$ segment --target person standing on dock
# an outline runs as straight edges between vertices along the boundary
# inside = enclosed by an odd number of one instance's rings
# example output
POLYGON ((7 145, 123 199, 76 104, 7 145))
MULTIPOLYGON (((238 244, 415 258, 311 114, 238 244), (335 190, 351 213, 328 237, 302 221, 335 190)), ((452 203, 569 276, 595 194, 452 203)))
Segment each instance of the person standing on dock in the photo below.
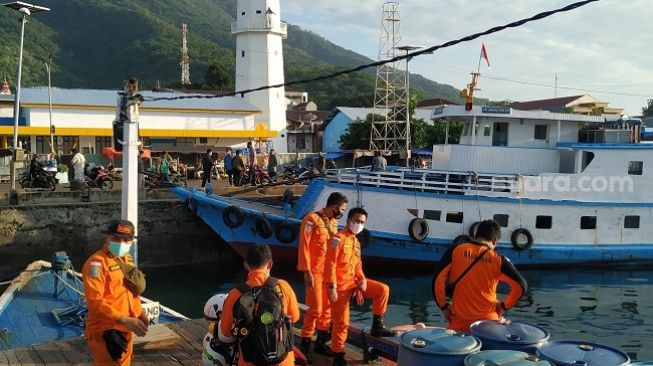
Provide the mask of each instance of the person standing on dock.
POLYGON ((374 153, 374 157, 372 163, 371 171, 385 171, 387 167, 387 160, 382 155, 380 151, 375 151, 374 153))
POLYGON ((494 250, 501 235, 501 228, 498 223, 493 220, 486 220, 479 223, 474 240, 450 246, 443 255, 436 268, 432 283, 433 289, 433 295, 437 305, 441 309, 448 324, 447 328, 462 332, 468 332, 471 324, 480 320, 497 320, 501 318, 505 311, 515 306, 527 289, 527 284, 525 280, 516 269, 510 260, 494 250), (497 286, 500 281, 505 282, 510 286, 510 292, 503 302, 497 300, 497 286))
POLYGON ((149 321, 141 306, 140 293, 144 288, 144 279, 140 288, 135 288, 126 276, 127 268, 133 268, 133 259, 129 253, 133 242, 135 230, 134 226, 129 220, 120 220, 111 224, 102 249, 93 254, 85 263, 82 270, 84 293, 88 307, 88 315, 84 334, 94 361, 93 365, 115 365, 126 366, 130 365, 133 354, 133 333, 139 336, 144 336, 148 329, 149 321))
POLYGON ((236 150, 236 156, 234 157, 232 162, 233 166, 233 172, 234 186, 240 186, 241 184, 242 176, 245 170, 245 166, 243 161, 242 159, 241 152, 240 150, 236 150))
POLYGON ((276 182, 277 180, 277 176, 276 169, 278 165, 277 157, 275 152, 274 149, 270 149, 269 154, 267 168, 268 173, 270 180, 271 181, 276 182))
POLYGON ((232 186, 234 185, 234 178, 233 180, 234 173, 233 158, 232 151, 231 147, 227 147, 225 151, 225 154, 223 162, 224 162, 224 168, 226 173, 228 177, 229 185, 232 186))
POLYGON ((304 319, 301 335, 302 339, 300 347, 301 352, 310 360, 310 348, 313 334, 317 327, 317 337, 314 349, 316 353, 322 354, 330 357, 334 355, 326 344, 329 339, 329 330, 331 319, 331 312, 323 280, 324 268, 328 243, 337 232, 338 224, 337 220, 343 216, 347 206, 348 198, 338 192, 330 193, 325 207, 304 217, 301 224, 298 251, 298 262, 297 269, 303 273, 306 290, 305 303, 308 307, 304 319))
POLYGON ((372 299, 373 323, 369 334, 374 337, 390 337, 396 334, 384 326, 383 318, 387 310, 390 290, 388 286, 378 281, 367 279, 362 268, 361 245, 356 235, 363 230, 368 214, 363 208, 357 207, 350 210, 348 214, 346 227, 335 235, 328 246, 325 268, 325 279, 328 296, 332 304, 333 324, 331 344, 334 355, 333 366, 346 366, 345 353, 345 343, 347 339, 350 316, 349 302, 353 294, 360 304, 366 299, 372 299))
POLYGON ((249 171, 250 185, 255 186, 256 186, 256 169, 257 161, 256 159, 257 157, 255 148, 252 146, 252 142, 251 141, 247 142, 248 155, 249 171))
POLYGON ((248 273, 246 282, 230 291, 223 306, 222 316, 219 323, 218 336, 220 341, 226 343, 233 343, 239 340, 240 354, 238 366, 250 366, 255 364, 246 361, 260 355, 276 358, 283 358, 282 362, 274 363, 280 366, 293 366, 295 362, 295 357, 292 350, 292 324, 298 321, 300 316, 299 305, 295 294, 288 282, 270 276, 273 260, 270 246, 263 244, 250 246, 247 252, 244 265, 248 273), (280 319, 275 319, 275 314, 266 310, 269 305, 270 296, 261 295, 269 285, 277 296, 277 304, 281 305, 282 310, 280 315, 284 317, 283 323, 288 326, 279 328, 280 319), (251 328, 242 328, 244 319, 238 319, 238 313, 244 309, 246 303, 255 312, 244 315, 251 318, 250 322, 251 328), (240 300, 246 295, 245 291, 252 291, 247 295, 258 296, 245 301, 240 300), (272 331, 275 336, 259 333, 272 331), (273 349, 261 349, 271 345, 273 349), (262 339, 265 341, 255 342, 262 339))
POLYGON ((211 176, 213 168, 212 151, 211 149, 207 149, 207 151, 205 155, 203 155, 201 162, 203 171, 203 175, 201 187, 205 187, 207 182, 210 183, 211 181, 211 176))
POLYGON ((86 161, 84 155, 80 152, 78 152, 76 148, 71 148, 71 152, 73 156, 70 162, 73 168, 74 176, 73 174, 73 179, 79 181, 84 181, 84 176, 85 172, 84 172, 86 161))

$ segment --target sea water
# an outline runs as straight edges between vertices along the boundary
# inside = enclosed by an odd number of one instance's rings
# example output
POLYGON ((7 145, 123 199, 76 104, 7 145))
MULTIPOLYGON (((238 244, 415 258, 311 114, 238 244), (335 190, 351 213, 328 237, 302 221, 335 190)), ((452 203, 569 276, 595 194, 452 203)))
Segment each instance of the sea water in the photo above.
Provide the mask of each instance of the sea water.
MULTIPOLYGON (((540 326, 548 330, 552 340, 578 340, 598 343, 620 349, 628 354, 634 360, 653 360, 653 271, 641 270, 605 270, 555 269, 544 271, 521 271, 528 281, 529 289, 517 306, 506 313, 505 318, 540 326)), ((202 265, 189 267, 154 269, 147 272, 148 286, 145 296, 154 299, 192 318, 202 317, 204 303, 214 293, 227 291, 246 278, 241 265, 202 265)), ((389 326, 421 322, 436 326, 445 326, 445 322, 433 299, 431 286, 432 273, 422 273, 415 275, 388 275, 388 271, 382 271, 382 275, 370 271, 367 277, 383 281, 392 288, 386 320, 389 326)), ((294 269, 286 267, 273 269, 273 275, 288 280, 296 291, 299 301, 303 301, 304 292, 302 277, 294 269)), ((353 305, 351 313, 352 321, 370 323, 372 317, 368 300, 362 309, 353 305)), ((500 287, 500 292, 506 293, 508 288, 500 287)))

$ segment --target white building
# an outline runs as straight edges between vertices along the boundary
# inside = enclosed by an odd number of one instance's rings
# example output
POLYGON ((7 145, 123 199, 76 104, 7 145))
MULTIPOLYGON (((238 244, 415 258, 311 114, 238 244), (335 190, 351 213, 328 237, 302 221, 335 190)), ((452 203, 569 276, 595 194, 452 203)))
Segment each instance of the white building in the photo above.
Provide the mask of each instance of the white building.
MULTIPOLYGON (((280 19, 280 0, 238 0, 236 21, 232 23, 232 33, 236 39, 236 71, 235 86, 236 92, 270 85, 284 84, 284 74, 282 40, 287 37, 287 24, 280 19)), ((278 132, 277 136, 271 140, 275 149, 279 152, 286 152, 287 148, 286 137, 286 103, 284 87, 270 89, 244 94, 244 99, 261 110, 262 114, 255 117, 256 122, 265 123, 270 131, 278 132)))

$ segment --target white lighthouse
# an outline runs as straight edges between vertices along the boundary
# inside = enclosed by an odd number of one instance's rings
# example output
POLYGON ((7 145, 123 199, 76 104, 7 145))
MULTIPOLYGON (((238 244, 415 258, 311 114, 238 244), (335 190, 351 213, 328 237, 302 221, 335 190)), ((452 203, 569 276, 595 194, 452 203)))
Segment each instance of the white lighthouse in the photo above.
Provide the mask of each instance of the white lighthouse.
MULTIPOLYGON (((236 39, 236 67, 235 90, 240 91, 270 85, 280 84, 284 83, 284 75, 282 42, 287 36, 287 24, 280 20, 280 0, 238 0, 236 21, 232 23, 232 33, 236 39)), ((262 114, 256 117, 256 122, 264 122, 270 130, 278 132, 277 138, 272 139, 274 149, 278 152, 287 153, 285 87, 281 87, 245 94, 244 99, 261 110, 262 114)))

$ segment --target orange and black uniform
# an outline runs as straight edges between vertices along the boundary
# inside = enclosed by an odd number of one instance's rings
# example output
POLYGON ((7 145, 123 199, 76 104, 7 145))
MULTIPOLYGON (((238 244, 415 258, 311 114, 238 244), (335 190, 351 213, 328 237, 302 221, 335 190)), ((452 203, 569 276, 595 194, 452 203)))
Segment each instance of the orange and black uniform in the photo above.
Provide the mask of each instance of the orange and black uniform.
POLYGON ((498 301, 496 290, 499 281, 506 282, 511 288, 510 293, 500 305, 506 310, 512 308, 519 300, 525 292, 527 287, 526 282, 516 269, 510 260, 484 244, 475 242, 469 242, 450 247, 443 255, 437 266, 433 279, 433 295, 437 305, 443 310, 450 308, 452 315, 447 328, 469 333, 469 326, 474 322, 480 320, 496 320, 500 318, 495 309, 498 301), (468 272, 457 284, 450 304, 446 302, 445 283, 455 281, 482 252, 489 250, 468 272))
POLYGON ((331 310, 324 284, 324 267, 328 244, 337 231, 338 224, 335 218, 328 219, 322 210, 308 215, 302 220, 298 250, 298 262, 297 269, 302 272, 309 271, 313 277, 313 287, 306 289, 305 304, 309 307, 304 316, 304 320, 301 335, 303 337, 312 337, 315 330, 328 331, 331 320, 331 310))
MULTIPOLYGON (((116 256, 109 252, 107 242, 102 249, 93 254, 85 263, 82 270, 85 296, 88 307, 88 315, 86 323, 85 334, 95 365, 130 365, 133 353, 133 333, 117 320, 122 316, 137 318, 143 314, 140 297, 133 294, 124 284, 124 274, 116 260, 116 256), (109 354, 103 336, 103 332, 110 329, 116 329, 123 333, 128 341, 127 349, 120 360, 114 362, 109 354)), ((133 266, 133 258, 128 254, 122 257, 122 261, 133 266)))
MULTIPOLYGON (((332 304, 333 321, 331 346, 334 353, 344 352, 347 336, 350 316, 349 301, 357 287, 357 282, 365 278, 362 267, 361 246, 355 234, 346 227, 335 235, 330 244, 327 251, 327 260, 325 268, 326 283, 330 286, 334 286, 337 291, 338 297, 336 302, 332 304)), ((389 297, 389 287, 381 282, 366 279, 367 287, 363 294, 364 299, 372 299, 372 311, 374 316, 381 316, 385 314, 389 297)))
MULTIPOLYGON (((233 288, 229 293, 223 306, 223 310, 219 326, 219 337, 221 341, 228 343, 232 343, 237 340, 232 335, 232 328, 235 322, 233 314, 234 305, 240 297, 241 293, 237 288, 233 288)), ((284 313, 289 317, 292 323, 298 322, 300 314, 299 308, 295 293, 286 281, 279 279, 278 284, 281 289, 284 313)), ((249 273, 246 284, 253 288, 264 285, 269 276, 266 270, 254 270, 249 273)), ((289 352, 287 356, 278 366, 290 366, 294 365, 295 359, 293 352, 289 352)), ((253 366, 253 364, 245 362, 241 356, 238 363, 239 366, 253 366)))

